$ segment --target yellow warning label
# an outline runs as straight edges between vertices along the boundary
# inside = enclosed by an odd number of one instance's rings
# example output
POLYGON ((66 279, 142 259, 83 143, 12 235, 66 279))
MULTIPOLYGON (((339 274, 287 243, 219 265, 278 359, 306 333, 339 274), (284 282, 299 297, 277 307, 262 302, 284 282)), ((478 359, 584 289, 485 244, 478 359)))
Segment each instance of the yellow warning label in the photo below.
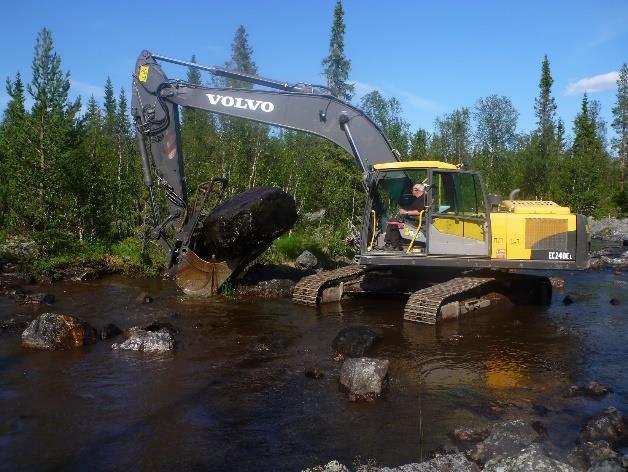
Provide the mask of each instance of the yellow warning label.
POLYGON ((139 73, 138 75, 139 81, 144 82, 146 82, 148 77, 149 70, 149 66, 145 65, 141 66, 140 67, 139 73))

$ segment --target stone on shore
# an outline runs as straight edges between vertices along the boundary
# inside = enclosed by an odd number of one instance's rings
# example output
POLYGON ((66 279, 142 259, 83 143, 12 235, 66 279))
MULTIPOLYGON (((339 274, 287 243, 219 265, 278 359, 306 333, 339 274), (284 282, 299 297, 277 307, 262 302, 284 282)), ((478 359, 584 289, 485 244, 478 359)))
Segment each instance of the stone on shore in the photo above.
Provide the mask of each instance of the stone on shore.
POLYGON ((343 328, 332 342, 331 346, 337 353, 345 357, 363 357, 375 342, 383 338, 382 336, 374 332, 365 325, 353 325, 343 328))
POLYGON ((310 270, 315 268, 318 264, 318 260, 314 254, 309 251, 305 250, 299 255, 295 261, 295 267, 305 270, 310 270))
POLYGON ((31 322, 30 324, 22 334, 22 346, 27 348, 60 350, 67 349, 74 349, 96 341, 96 330, 87 323, 69 315, 63 315, 51 313, 44 313, 31 322))
POLYGON ((484 463, 492 459, 498 460, 513 456, 527 446, 540 439, 539 433, 528 423, 520 419, 516 419, 499 423, 493 426, 489 435, 485 440, 475 446, 470 452, 469 456, 473 461, 484 463))
POLYGON ((140 327, 131 327, 129 331, 127 340, 121 343, 114 343, 111 347, 115 350, 128 350, 141 352, 158 353, 172 351, 175 345, 175 339, 173 335, 167 328, 163 328, 153 331, 149 331, 140 327))
POLYGON ((464 443, 477 443, 486 439, 490 433, 490 431, 486 429, 482 429, 478 430, 466 427, 458 427, 453 431, 452 435, 457 442, 464 443))
POLYGON ((363 400, 372 401, 379 397, 386 386, 389 365, 389 361, 384 359, 362 358, 352 358, 345 360, 341 368, 340 377, 340 383, 348 392, 351 401, 363 400))
POLYGON ((301 472, 350 472, 350 470, 344 465, 335 460, 329 462, 325 465, 313 466, 315 467, 305 469, 301 472))
POLYGON ((531 471, 538 472, 575 472, 575 469, 570 465, 556 460, 548 456, 547 454, 539 444, 532 444, 511 457, 499 459, 493 459, 487 462, 485 466, 482 470, 486 472, 527 472, 531 471))
POLYGON ((441 455, 425 462, 408 464, 392 468, 386 467, 373 469, 378 472, 446 472, 452 471, 459 472, 479 472, 480 468, 466 457, 464 453, 457 453, 453 454, 447 454, 441 455))

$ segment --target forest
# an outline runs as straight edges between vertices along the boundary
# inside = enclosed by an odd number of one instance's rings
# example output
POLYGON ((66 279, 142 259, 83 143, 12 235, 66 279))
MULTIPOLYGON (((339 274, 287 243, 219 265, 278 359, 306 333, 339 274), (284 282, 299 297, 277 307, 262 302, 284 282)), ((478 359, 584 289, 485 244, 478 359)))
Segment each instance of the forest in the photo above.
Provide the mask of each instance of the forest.
MULTIPOLYGON (((104 100, 100 104, 94 96, 70 101, 70 74, 63 70, 61 55, 54 48, 52 32, 43 28, 35 41, 31 80, 26 82, 19 73, 6 79, 6 90, 10 98, 0 121, 0 243, 15 240, 35 240, 37 257, 27 262, 36 273, 54 276, 62 266, 78 262, 104 265, 113 270, 136 270, 142 273, 158 273, 164 260, 149 238, 147 196, 142 180, 142 168, 130 115, 127 83, 115 88, 110 79, 104 77, 104 100)), ((600 103, 584 94, 580 111, 571 124, 561 120, 552 93, 553 80, 548 56, 540 58, 539 83, 535 102, 536 128, 527 133, 517 131, 518 112, 508 97, 495 95, 478 98, 472 106, 462 106, 435 119, 432 130, 410 128, 399 101, 375 90, 357 99, 350 77, 350 59, 344 54, 344 12, 340 0, 335 7, 329 42, 329 55, 321 60, 321 68, 332 94, 363 109, 384 131, 403 160, 442 160, 481 171, 490 192, 507 196, 512 189, 521 188, 520 198, 552 200, 584 215, 625 217, 628 213, 628 190, 625 185, 625 164, 628 151, 628 65, 621 65, 612 123, 606 123, 602 117, 600 103)), ((281 261, 295 257, 305 247, 332 259, 352 252, 347 243, 358 236, 364 197, 360 173, 351 156, 320 138, 184 108, 181 114, 181 131, 189 195, 193 195, 197 185, 215 176, 228 178, 230 195, 258 186, 280 187, 294 196, 301 217, 291 234, 278 240, 265 258, 281 261)), ((254 50, 243 25, 236 30, 225 67, 240 72, 263 75, 255 63, 254 50)), ((187 82, 214 86, 251 87, 228 79, 204 79, 197 69, 187 71, 187 82)))

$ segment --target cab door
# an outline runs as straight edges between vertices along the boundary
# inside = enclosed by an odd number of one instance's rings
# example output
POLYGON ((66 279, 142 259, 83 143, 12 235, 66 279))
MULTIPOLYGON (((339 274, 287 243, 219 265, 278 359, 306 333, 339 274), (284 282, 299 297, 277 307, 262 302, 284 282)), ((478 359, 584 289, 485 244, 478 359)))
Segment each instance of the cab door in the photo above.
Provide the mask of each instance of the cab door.
POLYGON ((431 255, 454 255, 489 256, 489 232, 484 189, 478 173, 461 171, 433 170, 430 173, 430 203, 428 218, 429 223, 427 252, 431 255))

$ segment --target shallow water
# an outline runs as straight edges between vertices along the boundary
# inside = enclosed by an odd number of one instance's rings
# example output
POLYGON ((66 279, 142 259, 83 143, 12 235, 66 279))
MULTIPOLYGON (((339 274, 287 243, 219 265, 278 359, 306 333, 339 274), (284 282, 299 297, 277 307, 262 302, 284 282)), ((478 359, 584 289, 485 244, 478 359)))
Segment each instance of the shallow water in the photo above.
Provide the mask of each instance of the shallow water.
POLYGON ((20 335, 0 333, 0 470, 58 469, 105 470, 115 469, 296 470, 337 459, 349 465, 358 457, 391 466, 421 460, 431 449, 452 444, 449 434, 457 426, 484 426, 503 418, 520 417, 545 423, 549 442, 564 450, 571 448, 586 417, 611 403, 628 414, 628 275, 601 271, 577 273, 551 273, 566 279, 565 291, 556 291, 550 307, 501 307, 434 328, 401 321, 403 301, 362 298, 315 308, 296 306, 287 300, 221 298, 193 300, 180 297, 171 281, 137 280, 114 276, 87 283, 63 283, 37 288, 57 296, 53 307, 32 309, 15 305, 9 298, 0 298, 0 320, 26 312, 32 317, 44 311, 73 314, 100 328, 111 321, 123 328, 156 320, 171 322, 179 330, 176 352, 164 356, 111 350, 109 340, 72 352, 29 351, 20 347, 20 335), (391 385, 385 397, 373 403, 351 403, 338 387, 340 364, 334 360, 330 343, 343 326, 361 323, 369 326, 384 336, 369 355, 390 359, 391 385), (593 380, 608 386, 614 391, 602 400, 562 398, 569 385, 593 380), (255 349, 261 335, 277 335, 287 339, 287 347, 262 353, 255 349), (318 381, 304 376, 304 371, 314 366, 325 373, 318 381), (134 299, 143 291, 151 293, 155 302, 143 305, 134 299), (560 302, 567 293, 577 301, 568 307, 560 302), (617 307, 608 303, 612 297, 622 301, 617 307))

